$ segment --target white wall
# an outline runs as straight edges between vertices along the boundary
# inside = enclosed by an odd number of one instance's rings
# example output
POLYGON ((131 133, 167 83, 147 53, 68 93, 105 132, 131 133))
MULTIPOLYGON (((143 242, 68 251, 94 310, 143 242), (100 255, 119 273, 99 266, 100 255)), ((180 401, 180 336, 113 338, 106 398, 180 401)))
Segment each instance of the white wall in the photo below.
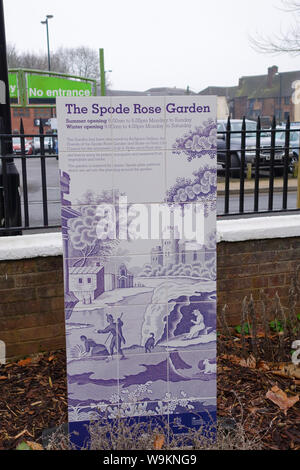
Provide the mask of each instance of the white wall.
POLYGON ((229 115, 229 110, 226 97, 217 97, 217 119, 227 119, 229 115))

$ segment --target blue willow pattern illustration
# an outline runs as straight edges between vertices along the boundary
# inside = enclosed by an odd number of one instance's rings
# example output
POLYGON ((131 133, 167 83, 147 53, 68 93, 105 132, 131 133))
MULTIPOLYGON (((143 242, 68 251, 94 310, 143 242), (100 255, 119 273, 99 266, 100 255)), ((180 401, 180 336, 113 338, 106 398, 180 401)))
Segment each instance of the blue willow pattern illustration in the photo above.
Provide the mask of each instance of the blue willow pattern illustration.
MULTIPOLYGON (((216 207, 217 173, 215 168, 207 163, 207 158, 215 159, 216 145, 216 121, 209 119, 173 144, 173 153, 184 157, 183 164, 199 159, 199 164, 189 177, 177 178, 172 186, 167 190, 164 203, 183 205, 187 203, 201 203, 204 208, 206 231, 205 243, 193 251, 188 252, 184 241, 166 240, 153 241, 148 250, 142 254, 129 254, 126 249, 131 242, 116 239, 98 240, 96 228, 101 218, 97 213, 97 205, 111 203, 116 200, 116 190, 97 192, 89 190, 78 200, 75 208, 68 200, 71 178, 67 172, 61 173, 62 218, 65 264, 65 279, 66 327, 68 358, 69 421, 77 425, 95 418, 138 417, 168 416, 176 433, 191 415, 191 423, 200 423, 197 415, 214 417, 216 408, 216 265, 215 248, 216 236, 214 218, 216 207)), ((121 215, 116 211, 116 229, 120 223, 121 215)))
POLYGON ((208 119, 207 121, 203 122, 203 124, 190 131, 182 137, 178 138, 173 146, 173 153, 179 155, 183 153, 187 156, 187 160, 190 161, 195 158, 204 157, 208 155, 211 159, 215 159, 216 149, 216 138, 217 134, 216 125, 216 121, 212 119, 208 119))

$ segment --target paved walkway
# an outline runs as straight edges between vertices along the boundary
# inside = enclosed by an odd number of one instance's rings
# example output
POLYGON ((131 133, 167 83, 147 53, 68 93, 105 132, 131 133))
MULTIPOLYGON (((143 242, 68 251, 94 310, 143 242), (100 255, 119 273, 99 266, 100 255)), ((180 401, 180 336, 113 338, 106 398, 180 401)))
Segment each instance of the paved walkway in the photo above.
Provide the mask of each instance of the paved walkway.
MULTIPOLYGON (((240 180, 236 178, 237 179, 230 179, 230 194, 239 193, 240 189, 240 180)), ((245 179, 244 189, 245 187, 245 193, 254 193, 255 182, 254 177, 250 180, 245 179)), ((269 192, 269 178, 261 178, 259 181, 259 192, 269 192)), ((218 183, 217 188, 219 196, 225 194, 225 178, 221 177, 220 179, 218 176, 218 183)), ((281 177, 279 178, 274 178, 274 191, 278 192, 282 191, 283 185, 283 178, 281 177)), ((288 178, 288 191, 297 191, 297 178, 288 178)))

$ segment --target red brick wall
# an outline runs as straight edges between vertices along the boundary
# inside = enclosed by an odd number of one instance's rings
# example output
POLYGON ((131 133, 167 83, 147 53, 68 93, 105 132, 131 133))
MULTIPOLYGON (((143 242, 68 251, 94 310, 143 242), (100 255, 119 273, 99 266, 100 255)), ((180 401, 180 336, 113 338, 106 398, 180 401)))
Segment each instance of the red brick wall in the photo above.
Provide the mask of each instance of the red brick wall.
MULTIPOLYGON (((0 261, 0 337, 6 344, 8 360, 42 351, 49 351, 65 347, 62 256, 38 258, 10 261, 0 261)), ((259 299, 259 292, 262 287, 271 300, 277 291, 281 298, 283 305, 287 306, 289 285, 296 268, 300 263, 300 237, 294 238, 259 240, 231 243, 227 242, 219 243, 217 252, 218 270, 217 290, 218 294, 218 313, 227 303, 228 323, 233 326, 240 323, 240 317, 243 298, 252 294, 255 302, 256 311, 260 313, 261 305, 259 299)))
MULTIPOLYGON (((51 108, 29 108, 31 107, 23 108, 13 108, 12 106, 11 110, 12 126, 12 131, 20 131, 20 120, 22 117, 25 134, 39 134, 39 127, 34 125, 34 120, 36 119, 43 118, 47 119, 51 117, 51 108)), ((48 126, 44 126, 44 133, 52 129, 48 126)), ((55 108, 53 111, 53 118, 55 115, 55 108)))
MULTIPOLYGON (((290 104, 285 104, 283 96, 281 102, 281 107, 278 103, 278 98, 272 98, 258 99, 254 102, 253 109, 260 111, 260 116, 268 116, 271 121, 277 108, 277 110, 281 109, 282 121, 284 118, 284 113, 288 112, 290 116, 290 120, 293 121, 294 119, 294 106, 291 101, 290 104)), ((249 102, 248 97, 242 97, 238 98, 234 98, 234 118, 241 119, 246 116, 249 109, 249 102)))
POLYGON ((8 360, 42 351, 48 351, 65 347, 65 339, 64 316, 62 257, 48 257, 10 261, 0 261, 0 339, 6 343, 6 356, 8 360))
POLYGON ((241 97, 237 98, 234 98, 234 116, 232 116, 236 119, 242 119, 247 113, 247 97, 241 97))
POLYGON ((274 98, 267 98, 262 100, 262 116, 269 116, 272 122, 272 119, 275 113, 275 111, 278 107, 279 110, 279 105, 276 104, 276 101, 278 101, 274 98))
MULTIPOLYGON (((217 280, 218 308, 218 312, 227 304, 228 323, 232 326, 240 324, 241 314, 241 308, 244 297, 249 297, 252 293, 256 311, 260 315, 262 305, 260 300, 260 289, 264 289, 271 302, 277 291, 283 305, 287 308, 288 302, 288 294, 292 276, 293 276, 298 265, 300 265, 300 238, 286 238, 237 242, 232 243, 224 242, 218 244, 218 275, 217 280)), ((298 307, 300 313, 300 301, 298 307)))

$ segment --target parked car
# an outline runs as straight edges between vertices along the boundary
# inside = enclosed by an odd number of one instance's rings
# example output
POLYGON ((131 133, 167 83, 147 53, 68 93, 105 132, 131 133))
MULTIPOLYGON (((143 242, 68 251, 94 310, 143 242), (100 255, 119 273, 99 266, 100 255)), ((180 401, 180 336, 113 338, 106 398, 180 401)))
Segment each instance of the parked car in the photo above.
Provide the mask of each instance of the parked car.
MULTIPOLYGON (((291 158, 289 168, 292 173, 294 169, 294 163, 298 161, 299 157, 300 137, 300 130, 293 130, 293 126, 291 126, 289 136, 289 145, 291 156, 291 158)), ((276 145, 280 145, 285 146, 286 134, 287 133, 283 130, 286 128, 282 127, 276 134, 276 145)), ((296 129, 300 129, 300 125, 296 127, 298 128, 296 129)))
MULTIPOLYGON (((20 154, 21 154, 22 149, 21 148, 21 138, 19 137, 13 137, 13 153, 17 155, 20 154)), ((31 143, 25 140, 25 154, 28 155, 32 155, 33 153, 33 148, 31 143)))
MULTIPOLYGON (((56 137, 46 135, 44 138, 44 151, 46 153, 55 153, 55 149, 54 151, 55 145, 56 137)), ((33 148, 34 154, 39 154, 41 151, 41 139, 43 139, 43 138, 38 137, 34 137, 32 141, 33 148)))
POLYGON ((56 160, 58 160, 58 140, 56 137, 54 144, 54 150, 53 148, 55 155, 56 153, 56 160))
MULTIPOLYGON (((242 120, 231 119, 231 131, 237 132, 230 135, 231 176, 240 176, 241 158, 241 138, 242 120)), ((246 130, 251 132, 246 133, 245 162, 245 172, 248 164, 249 163, 255 164, 256 152, 256 132, 257 126, 256 121, 246 120, 246 130)), ((223 169, 225 169, 226 161, 226 132, 227 120, 220 120, 217 124, 218 137, 217 140, 217 161, 219 166, 223 169)), ((269 169, 271 158, 271 133, 266 131, 261 132, 260 147, 260 167, 265 170, 269 169)), ((275 175, 283 175, 285 150, 284 149, 284 143, 276 141, 275 154, 274 158, 275 162, 274 171, 275 175)), ((292 159, 292 153, 291 151, 290 160, 292 159)))
POLYGON ((54 144, 54 153, 57 154, 58 154, 58 140, 56 137, 54 144))
MULTIPOLYGON (((300 140, 300 123, 294 123, 290 123, 289 140, 289 150, 290 156, 289 167, 289 171, 292 173, 294 170, 294 163, 298 161, 299 156, 300 140)), ((277 125, 276 128, 276 146, 280 145, 285 148, 286 134, 286 125, 277 125)), ((272 130, 268 129, 267 135, 269 136, 271 135, 271 131, 272 130)))

